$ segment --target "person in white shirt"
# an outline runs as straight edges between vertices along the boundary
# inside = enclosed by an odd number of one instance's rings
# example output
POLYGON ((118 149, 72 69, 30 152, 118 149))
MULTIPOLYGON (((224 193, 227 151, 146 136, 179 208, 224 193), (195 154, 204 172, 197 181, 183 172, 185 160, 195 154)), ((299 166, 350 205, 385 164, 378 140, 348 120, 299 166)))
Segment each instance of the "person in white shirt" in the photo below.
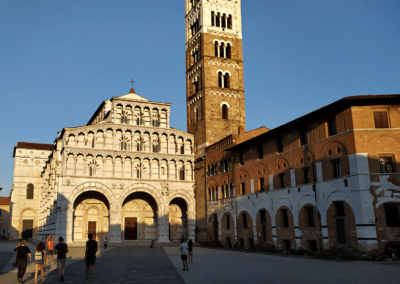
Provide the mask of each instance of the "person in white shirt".
POLYGON ((104 249, 106 249, 108 244, 108 241, 107 236, 104 240, 104 249))
POLYGON ((182 263, 183 263, 183 271, 188 270, 187 256, 188 252, 188 245, 189 244, 185 243, 182 239, 180 247, 182 263))

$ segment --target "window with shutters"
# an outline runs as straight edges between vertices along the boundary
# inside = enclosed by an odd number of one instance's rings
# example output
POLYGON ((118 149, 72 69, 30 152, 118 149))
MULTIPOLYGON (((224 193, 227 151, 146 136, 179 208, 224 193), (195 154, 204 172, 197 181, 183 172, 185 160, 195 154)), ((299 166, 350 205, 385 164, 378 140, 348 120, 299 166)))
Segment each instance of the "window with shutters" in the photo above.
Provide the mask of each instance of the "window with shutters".
POLYGON ((264 178, 262 177, 263 178, 259 178, 259 187, 260 191, 264 191, 264 178))
POLYGON ((339 160, 333 160, 332 162, 331 160, 333 167, 333 176, 334 178, 338 178, 342 176, 341 169, 341 165, 339 160))
POLYGON ((244 153, 241 153, 240 156, 240 161, 241 165, 244 165, 245 164, 245 160, 244 153))
POLYGON ((223 106, 222 104, 222 118, 224 119, 228 119, 228 107, 225 103, 223 106))
POLYGON ((307 218, 306 221, 307 219, 307 226, 310 227, 315 227, 314 218, 314 216, 313 207, 309 206, 310 207, 305 207, 306 214, 307 218))
POLYGON ((33 199, 34 197, 34 185, 32 184, 28 184, 27 187, 27 192, 26 199, 33 199))
POLYGON ((335 212, 337 216, 344 216, 345 214, 344 205, 343 201, 336 201, 338 202, 334 202, 335 212))
POLYGON ((337 133, 337 129, 336 120, 335 118, 328 121, 328 132, 329 136, 336 135, 337 133))
POLYGON ((266 210, 260 210, 260 215, 261 223, 266 223, 266 210))
POLYGON ((387 226, 392 227, 396 227, 400 226, 400 217, 399 212, 400 214, 399 205, 397 204, 390 204, 386 205, 385 206, 385 210, 386 222, 387 226))
POLYGON ((246 228, 248 227, 247 218, 247 214, 245 213, 242 214, 243 222, 243 227, 246 228))
POLYGON ((245 182, 242 182, 241 185, 241 195, 245 195, 246 193, 245 182))
POLYGON ((388 114, 387 111, 374 111, 374 114, 375 128, 389 128, 388 118, 388 114))
POLYGON ((283 227, 287 228, 288 226, 289 228, 288 214, 287 209, 281 209, 282 216, 283 222, 283 227))
POLYGON ((394 169, 393 157, 388 157, 380 156, 379 158, 380 172, 383 173, 393 173, 395 172, 394 169))
POLYGON ((263 145, 259 145, 258 148, 258 152, 257 150, 258 154, 258 159, 263 159, 264 157, 263 149, 263 145))
POLYGON ((277 142, 278 142, 278 153, 282 153, 284 149, 283 144, 283 138, 281 138, 283 137, 279 138, 277 142))
POLYGON ((310 170, 308 167, 303 169, 304 183, 307 184, 311 182, 310 174, 310 170))
POLYGON ((305 129, 301 131, 301 146, 309 144, 308 143, 308 133, 306 129, 305 129))
POLYGON ((285 188, 286 187, 285 174, 283 173, 279 175, 280 183, 281 188, 285 188))

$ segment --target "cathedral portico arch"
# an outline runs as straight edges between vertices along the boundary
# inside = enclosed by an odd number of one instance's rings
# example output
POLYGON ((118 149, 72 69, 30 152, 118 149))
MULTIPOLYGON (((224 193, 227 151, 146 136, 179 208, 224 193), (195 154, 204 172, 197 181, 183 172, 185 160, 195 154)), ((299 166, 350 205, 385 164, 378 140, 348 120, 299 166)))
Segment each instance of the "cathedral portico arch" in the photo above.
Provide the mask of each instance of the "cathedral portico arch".
POLYGON ((121 209, 127 197, 131 194, 137 192, 143 192, 148 194, 153 197, 157 206, 158 210, 161 211, 165 210, 165 205, 163 201, 163 198, 159 191, 154 187, 148 184, 144 183, 137 183, 128 187, 121 193, 118 205, 119 205, 121 209))
POLYGON ((28 207, 26 207, 20 212, 18 222, 18 238, 32 238, 37 236, 38 227, 38 216, 37 212, 34 208, 28 207))
POLYGON ((72 208, 73 205, 76 199, 80 194, 84 192, 91 191, 98 192, 104 195, 107 199, 109 203, 110 207, 110 209, 115 209, 116 201, 115 195, 114 194, 108 187, 103 184, 96 182, 88 182, 80 185, 75 188, 70 195, 68 202, 67 209, 72 208))

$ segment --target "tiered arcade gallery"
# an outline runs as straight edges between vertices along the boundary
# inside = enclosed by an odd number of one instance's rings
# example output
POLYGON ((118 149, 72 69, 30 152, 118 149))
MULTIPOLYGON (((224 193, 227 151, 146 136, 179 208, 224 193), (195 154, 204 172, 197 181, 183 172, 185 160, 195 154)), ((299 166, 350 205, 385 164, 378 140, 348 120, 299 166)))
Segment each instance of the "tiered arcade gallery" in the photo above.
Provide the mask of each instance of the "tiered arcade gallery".
POLYGON ((155 239, 161 242, 167 242, 183 238, 195 240, 195 216, 193 164, 193 135, 169 127, 170 104, 156 103, 139 96, 132 89, 129 94, 103 102, 85 127, 63 128, 54 144, 40 144, 19 142, 14 151, 14 187, 12 193, 13 208, 11 237, 16 238, 22 237, 43 239, 50 234, 64 237, 68 243, 80 243, 85 241, 89 233, 94 234, 96 239, 101 240, 106 237, 113 243, 155 239))

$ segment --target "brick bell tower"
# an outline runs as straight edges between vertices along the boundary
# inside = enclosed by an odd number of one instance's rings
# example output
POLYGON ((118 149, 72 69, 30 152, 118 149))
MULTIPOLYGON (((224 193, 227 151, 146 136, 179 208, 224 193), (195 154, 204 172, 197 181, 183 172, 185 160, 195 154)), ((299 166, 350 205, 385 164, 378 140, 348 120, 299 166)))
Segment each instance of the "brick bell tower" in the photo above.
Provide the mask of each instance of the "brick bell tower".
POLYGON ((207 239, 206 200, 206 162, 204 156, 204 149, 209 146, 231 134, 236 134, 244 132, 246 128, 245 121, 245 103, 243 69, 241 10, 241 0, 185 0, 186 45, 187 115, 187 126, 188 132, 195 135, 195 142, 194 149, 196 161, 195 169, 197 221, 196 232, 196 239, 200 241, 207 239))

